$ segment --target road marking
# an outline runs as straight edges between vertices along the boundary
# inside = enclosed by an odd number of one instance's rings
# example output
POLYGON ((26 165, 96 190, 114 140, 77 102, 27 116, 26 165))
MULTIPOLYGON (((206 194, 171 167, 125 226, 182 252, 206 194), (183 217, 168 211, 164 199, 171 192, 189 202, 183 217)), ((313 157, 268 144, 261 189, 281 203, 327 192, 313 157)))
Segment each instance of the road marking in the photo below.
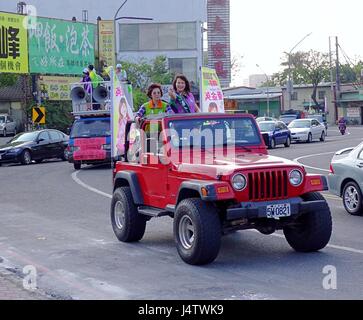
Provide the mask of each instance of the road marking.
POLYGON ((304 167, 320 171, 329 172, 330 172, 330 170, 314 167, 306 165, 299 161, 299 160, 311 157, 330 154, 335 154, 335 150, 334 152, 328 152, 324 153, 314 154, 309 155, 296 158, 292 161, 295 161, 303 165, 304 167))
MULTIPOLYGON (((336 245, 332 244, 329 244, 325 247, 327 247, 339 250, 346 251, 353 253, 363 254, 363 250, 352 248, 349 247, 336 245)), ((275 233, 271 234, 271 235, 276 237, 285 239, 285 236, 281 234, 275 233)), ((259 233, 259 231, 254 229, 250 230, 247 230, 251 232, 255 232, 259 233)))
POLYGON ((112 195, 108 194, 90 186, 80 180, 77 176, 77 175, 79 171, 75 171, 71 176, 74 181, 81 186, 87 189, 92 192, 96 193, 107 198, 112 199, 112 195))

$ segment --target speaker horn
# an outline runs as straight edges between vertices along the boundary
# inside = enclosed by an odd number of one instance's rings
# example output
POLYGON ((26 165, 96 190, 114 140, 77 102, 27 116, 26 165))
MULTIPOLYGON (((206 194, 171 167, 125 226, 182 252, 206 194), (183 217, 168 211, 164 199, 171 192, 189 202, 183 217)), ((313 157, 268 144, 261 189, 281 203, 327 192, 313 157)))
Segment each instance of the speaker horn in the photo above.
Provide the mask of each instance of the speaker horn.
POLYGON ((109 96, 109 92, 106 87, 102 86, 98 86, 93 92, 93 97, 96 102, 101 103, 105 103, 109 96))
POLYGON ((72 100, 72 102, 76 103, 80 103, 84 102, 84 101, 86 97, 86 93, 83 87, 77 86, 78 87, 74 87, 71 91, 70 96, 72 100))

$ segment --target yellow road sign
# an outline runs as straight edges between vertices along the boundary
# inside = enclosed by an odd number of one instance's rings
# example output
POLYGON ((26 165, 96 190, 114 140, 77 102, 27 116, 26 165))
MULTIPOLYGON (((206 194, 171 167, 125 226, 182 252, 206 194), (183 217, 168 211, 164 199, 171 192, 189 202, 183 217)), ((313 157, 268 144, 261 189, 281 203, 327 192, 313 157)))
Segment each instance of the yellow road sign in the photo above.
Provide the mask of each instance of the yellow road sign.
POLYGON ((34 107, 32 110, 32 121, 35 123, 41 124, 45 124, 45 107, 34 107))

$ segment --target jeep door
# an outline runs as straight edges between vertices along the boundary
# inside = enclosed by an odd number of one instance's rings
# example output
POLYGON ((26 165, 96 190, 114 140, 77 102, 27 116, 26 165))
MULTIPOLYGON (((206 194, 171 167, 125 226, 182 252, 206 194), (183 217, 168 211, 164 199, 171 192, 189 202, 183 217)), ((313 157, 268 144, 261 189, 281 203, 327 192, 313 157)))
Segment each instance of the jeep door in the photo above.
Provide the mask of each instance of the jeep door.
POLYGON ((141 174, 137 176, 142 180, 141 184, 145 187, 143 191, 146 204, 159 208, 163 208, 166 206, 167 176, 168 165, 163 164, 161 160, 163 156, 162 149, 162 144, 159 138, 161 131, 161 122, 151 124, 147 121, 143 126, 144 133, 142 135, 142 150, 140 159, 141 165, 141 174))

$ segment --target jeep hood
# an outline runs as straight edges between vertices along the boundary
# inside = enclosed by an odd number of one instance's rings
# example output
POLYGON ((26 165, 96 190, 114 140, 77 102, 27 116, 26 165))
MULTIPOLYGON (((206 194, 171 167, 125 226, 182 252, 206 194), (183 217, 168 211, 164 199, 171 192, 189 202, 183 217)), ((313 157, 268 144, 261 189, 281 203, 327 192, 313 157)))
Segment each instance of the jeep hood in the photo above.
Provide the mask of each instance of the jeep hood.
POLYGON ((273 169, 274 167, 279 168, 284 167, 299 166, 297 163, 286 159, 269 155, 257 154, 245 154, 241 155, 237 155, 232 158, 215 157, 214 159, 209 159, 200 164, 196 163, 182 163, 174 165, 179 173, 196 174, 194 175, 208 176, 214 179, 218 176, 225 176, 230 175, 237 171, 252 170, 257 170, 265 168, 273 169))

